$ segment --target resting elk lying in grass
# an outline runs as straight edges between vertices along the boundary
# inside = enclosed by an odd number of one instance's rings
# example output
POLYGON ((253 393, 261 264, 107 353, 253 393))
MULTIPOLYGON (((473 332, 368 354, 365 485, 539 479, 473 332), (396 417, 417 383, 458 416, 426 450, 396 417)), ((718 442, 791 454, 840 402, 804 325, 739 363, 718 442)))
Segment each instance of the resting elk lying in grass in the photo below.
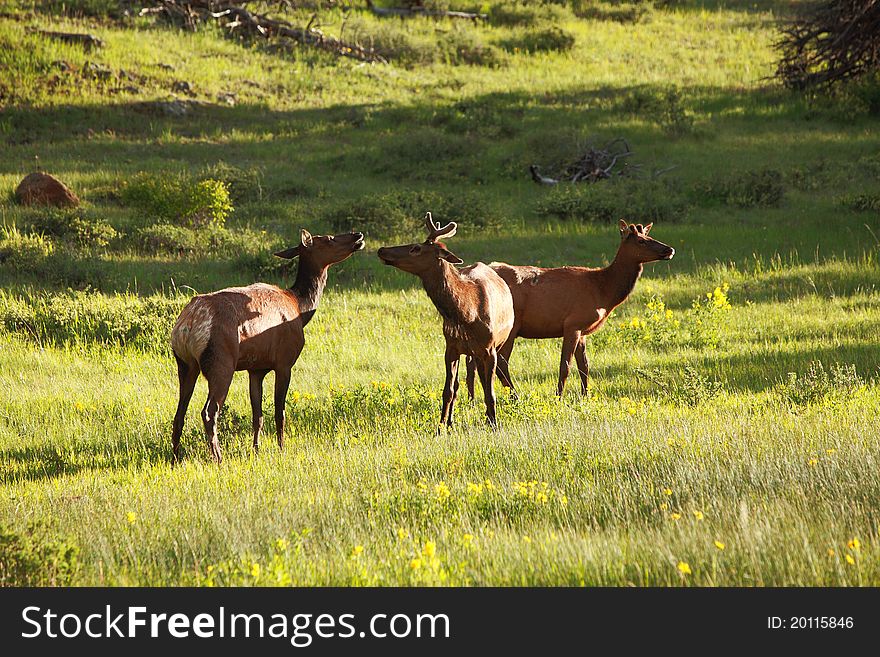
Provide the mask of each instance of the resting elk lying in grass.
POLYGON ((349 233, 332 236, 314 236, 302 229, 300 245, 274 254, 285 259, 300 258, 296 280, 292 288, 286 290, 272 285, 258 283, 245 287, 236 287, 194 297, 182 311, 172 331, 171 344, 177 362, 179 382, 179 402, 173 425, 172 444, 174 461, 179 460, 179 444, 187 409, 200 371, 208 381, 208 397, 201 414, 206 436, 217 463, 222 460, 217 433, 217 421, 235 371, 248 370, 250 378, 250 398, 253 415, 253 443, 256 451, 263 423, 262 406, 262 382, 270 370, 275 371, 275 423, 279 448, 283 446, 284 409, 292 368, 304 346, 304 327, 314 315, 326 285, 328 266, 342 261, 364 247, 363 233, 349 233))
POLYGON ((426 291, 443 319, 443 330, 446 343, 445 359, 446 374, 439 430, 445 424, 452 426, 453 409, 458 390, 458 367, 462 354, 473 360, 483 386, 487 418, 490 425, 496 426, 495 394, 492 387, 497 361, 497 350, 507 340, 514 321, 514 310, 510 290, 499 275, 486 265, 479 262, 461 269, 452 266, 464 262, 449 251, 439 239, 454 235, 457 227, 453 222, 441 228, 427 212, 426 221, 428 237, 424 243, 380 248, 377 255, 383 262, 420 277, 426 291))
MULTIPOLYGON (((499 351, 498 374, 503 384, 513 386, 509 371, 509 360, 517 337, 536 339, 563 337, 557 392, 561 397, 574 355, 580 376, 582 394, 588 394, 589 364, 585 352, 586 337, 602 327, 612 310, 627 300, 643 271, 643 264, 659 260, 670 260, 674 255, 673 248, 648 236, 653 225, 631 224, 621 220, 619 224, 621 242, 613 262, 606 268, 567 267, 549 268, 517 266, 494 262, 489 265, 509 286, 513 297, 515 316, 514 325, 506 342, 499 351)), ((467 383, 469 395, 473 398, 473 365, 468 361, 467 383)))

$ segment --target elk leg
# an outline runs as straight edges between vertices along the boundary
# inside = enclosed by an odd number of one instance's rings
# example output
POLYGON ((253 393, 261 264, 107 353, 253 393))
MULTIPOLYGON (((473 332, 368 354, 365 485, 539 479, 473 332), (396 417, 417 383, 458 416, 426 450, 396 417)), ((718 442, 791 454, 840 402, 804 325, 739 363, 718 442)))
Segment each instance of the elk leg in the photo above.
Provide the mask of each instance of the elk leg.
POLYGON ((516 337, 512 332, 508 339, 500 349, 497 354, 497 364, 496 368, 498 373, 498 377, 502 385, 511 389, 511 395, 514 399, 518 398, 509 370, 509 362, 513 349, 516 337))
POLYGON ((473 402, 475 395, 475 386, 476 362, 473 356, 466 356, 466 382, 469 401, 473 402))
POLYGON ((219 444, 217 428, 217 423, 220 411, 225 401, 235 370, 229 370, 212 371, 208 377, 208 397, 202 412, 202 417, 206 438, 210 445, 213 457, 219 465, 222 461, 222 457, 219 444))
POLYGON ((456 368, 456 374, 453 381, 453 388, 452 401, 450 405, 449 415, 448 422, 448 426, 453 426, 454 407, 457 400, 459 388, 458 365, 457 363, 456 368))
POLYGON ((482 387, 483 387, 486 410, 486 415, 489 425, 493 428, 497 428, 496 415, 496 401, 493 386, 493 380, 496 373, 497 359, 496 351, 492 350, 485 358, 480 365, 479 374, 482 387))
POLYGON ((286 399, 291 377, 291 370, 290 368, 283 370, 275 370, 276 379, 274 396, 275 410, 275 421, 277 438, 279 449, 283 448, 284 442, 283 429, 284 431, 285 411, 286 399))
POLYGON ((438 435, 444 423, 451 426, 452 413, 455 393, 455 380, 457 379, 460 354, 447 350, 445 359, 446 361, 446 377, 443 394, 440 423, 438 427, 438 435))
POLYGON ((574 354, 576 363, 580 377, 581 383, 581 392, 584 396, 588 395, 589 373, 589 362, 586 356, 586 336, 581 336, 577 343, 574 354))
POLYGON ((559 376, 557 390, 557 396, 562 396, 566 380, 568 376, 573 355, 577 344, 579 340, 579 334, 576 332, 564 334, 560 363, 559 376))
POLYGON ((179 401, 173 424, 172 435, 172 444, 173 462, 179 462, 179 445, 187 411, 198 377, 200 370, 197 365, 186 363, 174 354, 177 362, 179 382, 179 401))
POLYGON ((268 370, 254 370, 249 372, 249 392, 252 411, 253 425, 253 444, 255 453, 258 449, 259 439, 263 424, 262 398, 263 390, 263 383, 268 370))

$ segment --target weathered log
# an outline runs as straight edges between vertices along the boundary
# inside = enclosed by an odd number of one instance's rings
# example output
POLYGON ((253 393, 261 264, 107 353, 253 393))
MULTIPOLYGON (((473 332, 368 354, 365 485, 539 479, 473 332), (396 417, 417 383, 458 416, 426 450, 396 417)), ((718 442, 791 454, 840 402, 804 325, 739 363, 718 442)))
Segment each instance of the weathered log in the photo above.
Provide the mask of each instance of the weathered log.
POLYGON ((85 50, 89 51, 95 48, 100 48, 104 45, 102 40, 92 34, 82 33, 74 33, 40 30, 36 31, 41 35, 52 39, 83 46, 85 50))

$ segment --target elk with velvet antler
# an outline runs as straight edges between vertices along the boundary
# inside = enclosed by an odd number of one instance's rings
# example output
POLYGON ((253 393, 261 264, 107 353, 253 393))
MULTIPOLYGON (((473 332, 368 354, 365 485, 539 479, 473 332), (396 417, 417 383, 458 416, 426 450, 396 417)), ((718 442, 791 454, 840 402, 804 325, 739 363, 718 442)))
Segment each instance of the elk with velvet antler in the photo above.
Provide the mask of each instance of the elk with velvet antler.
POLYGON ((513 302, 509 288, 498 274, 481 262, 459 269, 454 266, 464 261, 449 251, 439 239, 453 236, 458 228, 454 222, 440 227, 428 212, 425 219, 428 237, 423 243, 380 248, 377 255, 383 262, 420 278, 425 290, 443 319, 443 329, 446 345, 445 357, 446 375, 439 427, 452 425, 453 409, 458 390, 458 366, 462 355, 472 358, 483 386, 487 419, 491 426, 496 426, 496 407, 493 380, 497 364, 497 351, 506 341, 513 325, 514 315, 513 302))

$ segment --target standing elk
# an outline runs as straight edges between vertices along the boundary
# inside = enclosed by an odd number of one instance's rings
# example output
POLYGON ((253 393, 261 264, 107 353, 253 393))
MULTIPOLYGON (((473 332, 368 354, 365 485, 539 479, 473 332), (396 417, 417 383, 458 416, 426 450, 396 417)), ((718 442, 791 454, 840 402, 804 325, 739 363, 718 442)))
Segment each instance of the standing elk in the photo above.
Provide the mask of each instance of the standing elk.
POLYGON ((286 398, 293 366, 304 347, 304 327, 314 316, 327 281, 327 272, 330 265, 343 261, 364 247, 363 233, 347 233, 334 236, 313 236, 303 228, 300 245, 274 254, 280 258, 291 259, 299 256, 299 266, 294 286, 287 290, 260 282, 246 287, 234 287, 194 297, 183 309, 171 333, 171 344, 178 367, 179 387, 179 402, 173 425, 172 446, 174 462, 179 460, 179 444, 187 409, 200 372, 208 381, 208 397, 201 414, 206 436, 216 462, 222 461, 217 432, 217 421, 235 371, 248 370, 250 380, 250 398, 253 416, 253 444, 256 451, 263 425, 262 402, 263 380, 270 370, 275 372, 275 423, 279 448, 283 447, 283 431, 286 398))
POLYGON ((487 420, 492 427, 496 426, 496 402, 493 387, 493 380, 497 364, 497 351, 507 340, 514 322, 514 306, 509 288, 498 274, 481 262, 459 269, 453 266, 464 262, 448 250, 438 239, 454 235, 457 228, 456 223, 449 223, 442 228, 434 222, 430 212, 425 217, 428 237, 424 243, 380 248, 377 255, 383 262, 420 278, 425 290, 443 319, 443 331, 446 343, 445 359, 446 375, 438 433, 445 424, 452 426, 453 409, 458 393, 458 369, 461 355, 473 360, 483 386, 487 420))
MULTIPOLYGON (((568 267, 548 268, 510 265, 496 262, 490 263, 490 267, 501 276, 510 288, 513 298, 515 313, 514 325, 506 342, 499 351, 498 374, 503 384, 513 386, 509 371, 509 360, 517 337, 535 339, 563 337, 557 391, 557 395, 562 395, 573 355, 579 369, 582 395, 588 394, 589 364, 586 355, 586 337, 602 327, 611 312, 628 298, 643 271, 643 264, 655 261, 672 259, 675 252, 673 248, 648 236, 653 225, 631 224, 621 220, 619 224, 621 242, 613 262, 605 268, 568 267)), ((467 381, 469 396, 473 399, 474 365, 467 361, 467 381)))

